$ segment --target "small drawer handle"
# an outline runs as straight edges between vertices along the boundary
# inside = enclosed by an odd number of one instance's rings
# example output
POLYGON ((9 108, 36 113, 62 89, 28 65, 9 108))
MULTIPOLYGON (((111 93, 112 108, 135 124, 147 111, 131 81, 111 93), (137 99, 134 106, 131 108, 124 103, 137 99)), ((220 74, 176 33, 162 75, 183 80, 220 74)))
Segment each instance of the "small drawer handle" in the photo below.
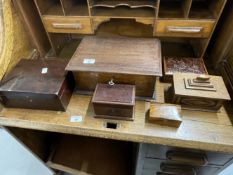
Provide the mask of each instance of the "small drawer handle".
POLYGON ((160 168, 162 172, 170 174, 185 175, 195 175, 197 174, 195 168, 191 166, 177 164, 167 163, 161 163, 160 168))
POLYGON ((52 23, 53 28, 60 29, 82 29, 82 24, 80 23, 52 23))
POLYGON ((170 32, 186 33, 200 33, 203 29, 203 27, 183 27, 171 26, 167 26, 167 31, 170 32))
POLYGON ((172 151, 168 151, 166 154, 167 159, 172 161, 176 161, 177 162, 186 164, 199 166, 203 166, 207 164, 208 164, 207 158, 206 158, 205 154, 195 153, 184 152, 172 151))

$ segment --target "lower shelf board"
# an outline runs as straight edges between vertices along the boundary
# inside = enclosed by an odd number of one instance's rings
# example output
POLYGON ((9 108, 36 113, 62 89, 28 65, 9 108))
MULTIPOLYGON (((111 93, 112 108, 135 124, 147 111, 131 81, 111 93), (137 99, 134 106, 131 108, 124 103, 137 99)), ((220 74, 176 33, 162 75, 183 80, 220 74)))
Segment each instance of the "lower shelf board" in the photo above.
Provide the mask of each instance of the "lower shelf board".
POLYGON ((128 142, 117 141, 102 139, 84 137, 68 135, 64 135, 59 141, 53 152, 50 157, 49 161, 47 163, 49 167, 76 175, 80 174, 110 175, 128 175, 132 174, 132 164, 133 144, 128 142))

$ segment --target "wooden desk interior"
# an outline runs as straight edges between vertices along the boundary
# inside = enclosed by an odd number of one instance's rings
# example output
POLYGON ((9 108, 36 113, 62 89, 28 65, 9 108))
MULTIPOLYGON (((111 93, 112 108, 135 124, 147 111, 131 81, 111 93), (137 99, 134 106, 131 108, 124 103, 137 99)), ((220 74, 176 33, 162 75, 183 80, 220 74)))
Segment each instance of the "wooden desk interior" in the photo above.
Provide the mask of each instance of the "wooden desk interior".
MULTIPOLYGON (((15 109, 11 109, 3 108, 0 114, 0 125, 47 131, 71 134, 119 140, 138 142, 150 143, 181 147, 205 150, 232 153, 233 151, 233 127, 230 119, 233 117, 233 113, 229 114, 228 115, 224 107, 219 113, 199 112, 185 110, 182 112, 183 120, 181 126, 177 129, 170 127, 159 126, 159 125, 148 123, 145 119, 145 114, 149 108, 149 102, 139 101, 136 102, 135 121, 125 121, 101 119, 97 119, 93 117, 94 113, 91 103, 91 97, 74 94, 68 107, 67 112, 41 111, 42 110, 15 109), (116 129, 105 128, 106 121, 107 122, 117 123, 119 127, 116 129), (71 116, 83 116, 83 122, 70 122, 71 116)), ((166 85, 157 81, 156 86, 157 102, 164 102, 164 97, 163 92, 166 85)))

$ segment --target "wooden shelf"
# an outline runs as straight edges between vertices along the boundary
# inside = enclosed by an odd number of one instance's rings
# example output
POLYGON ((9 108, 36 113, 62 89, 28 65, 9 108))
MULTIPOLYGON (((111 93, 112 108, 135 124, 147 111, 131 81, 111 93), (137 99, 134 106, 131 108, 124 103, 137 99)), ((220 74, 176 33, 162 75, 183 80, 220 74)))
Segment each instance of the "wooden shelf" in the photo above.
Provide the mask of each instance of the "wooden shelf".
POLYGON ((128 175, 132 173, 132 168, 133 144, 128 142, 116 141, 103 139, 99 139, 87 137, 74 136, 70 135, 64 135, 59 142, 51 156, 50 161, 49 159, 48 165, 52 168, 68 172, 74 174, 81 173, 85 173, 99 175, 128 175))
POLYGON ((105 7, 114 8, 118 6, 126 6, 132 8, 141 8, 143 7, 156 8, 156 1, 150 0, 134 0, 136 1, 131 0, 125 1, 127 0, 95 0, 91 6, 94 7, 105 7))
POLYGON ((206 2, 202 1, 198 1, 194 0, 193 1, 190 12, 189 17, 192 18, 201 18, 210 19, 214 18, 214 17, 211 11, 210 11, 208 3, 205 1, 206 2))
POLYGON ((189 15, 189 18, 204 19, 216 19, 219 14, 221 11, 221 7, 223 6, 224 2, 224 0, 216 0, 212 1, 208 0, 192 0, 192 4, 189 15))
POLYGON ((42 16, 43 15, 47 15, 62 16, 64 15, 63 10, 61 5, 60 0, 35 0, 38 8, 42 16))
POLYGON ((111 8, 103 7, 98 7, 92 8, 92 15, 95 16, 108 17, 123 18, 127 18, 144 17, 155 18, 155 10, 151 8, 134 8, 124 7, 120 6, 122 7, 111 8))
POLYGON ((182 0, 161 0, 160 3, 159 14, 159 18, 184 18, 183 5, 184 1, 182 0))
POLYGON ((162 55, 165 56, 170 56, 187 57, 195 57, 195 54, 192 45, 190 43, 190 39, 183 39, 178 41, 173 39, 167 39, 162 40, 162 55))
POLYGON ((63 6, 64 10, 66 16, 89 16, 89 14, 87 2, 86 0, 63 0, 61 1, 63 6))

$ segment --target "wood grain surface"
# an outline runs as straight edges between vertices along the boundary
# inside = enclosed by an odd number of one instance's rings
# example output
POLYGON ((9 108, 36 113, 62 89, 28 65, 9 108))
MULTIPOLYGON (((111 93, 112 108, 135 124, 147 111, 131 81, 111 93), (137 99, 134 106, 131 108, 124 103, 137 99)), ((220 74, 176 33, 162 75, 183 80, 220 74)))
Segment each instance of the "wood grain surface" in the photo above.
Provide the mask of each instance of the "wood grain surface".
POLYGON ((151 39, 143 38, 129 38, 125 37, 119 38, 111 38, 97 37, 94 36, 90 37, 85 37, 80 44, 67 66, 65 70, 72 71, 82 71, 99 72, 118 73, 138 75, 147 75, 160 76, 162 75, 161 58, 161 45, 159 40, 150 38, 151 39), (95 64, 84 64, 83 61, 88 58, 95 59, 95 64))
MULTIPOLYGON (((233 112, 229 113, 226 112, 225 108, 221 108, 220 113, 214 113, 194 111, 182 110, 181 114, 183 121, 179 129, 152 124, 145 120, 145 115, 149 108, 150 107, 149 102, 139 101, 136 102, 135 113, 135 117, 134 121, 125 121, 102 119, 98 119, 94 118, 93 108, 90 103, 91 101, 91 96, 83 96, 74 94, 69 104, 67 112, 42 111, 40 110, 10 109, 3 108, 0 114, 0 123, 1 125, 18 127, 32 129, 64 133, 111 139, 158 144, 188 148, 233 153, 233 127, 230 119, 233 117, 233 112), (116 129, 111 129, 105 128, 106 122, 112 122, 117 123, 119 127, 116 129), (82 122, 70 122, 71 116, 82 116, 82 122)), ((164 88, 168 85, 157 82, 156 86, 157 102, 164 102, 164 96, 163 94, 164 88)))

